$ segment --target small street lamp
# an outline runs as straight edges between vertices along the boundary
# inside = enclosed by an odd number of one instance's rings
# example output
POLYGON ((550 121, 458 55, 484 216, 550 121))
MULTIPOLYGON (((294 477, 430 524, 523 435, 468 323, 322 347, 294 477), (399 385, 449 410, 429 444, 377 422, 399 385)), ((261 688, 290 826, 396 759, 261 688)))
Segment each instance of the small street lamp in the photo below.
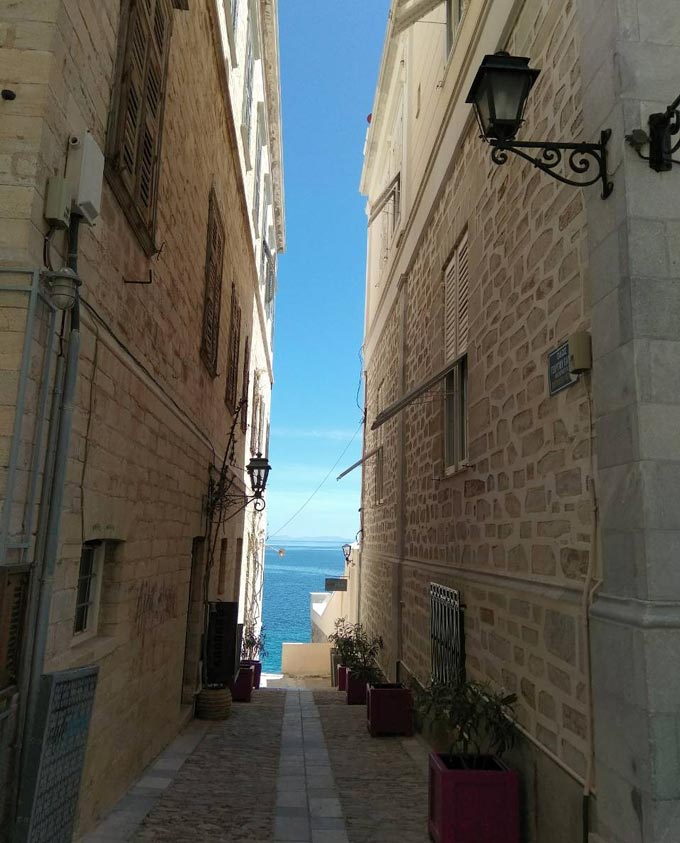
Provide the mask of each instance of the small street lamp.
POLYGON ((515 137, 522 123, 529 93, 541 70, 529 68, 529 58, 512 56, 502 51, 485 57, 476 75, 466 101, 474 106, 482 137, 492 148, 492 161, 498 165, 506 164, 509 151, 526 160, 536 167, 559 181, 574 186, 583 187, 602 182, 602 199, 610 196, 614 186, 607 177, 607 143, 611 135, 611 130, 602 131, 599 143, 578 143, 543 141, 531 142, 516 142, 515 137), (572 172, 584 178, 574 179, 560 174, 554 169, 564 161, 572 172), (534 156, 525 150, 539 150, 534 156))
POLYGON ((52 301, 55 307, 59 310, 68 311, 73 309, 77 296, 77 291, 82 282, 75 270, 69 267, 65 266, 56 271, 47 271, 43 273, 43 277, 46 281, 50 292, 52 301))
POLYGON ((266 457, 262 457, 262 455, 259 451, 256 456, 252 457, 246 468, 250 481, 253 494, 252 499, 256 501, 256 509, 260 510, 264 508, 264 504, 263 497, 271 467, 266 457), (262 506, 257 506, 257 501, 261 502, 262 506))
POLYGON ((352 546, 349 544, 342 544, 342 550, 346 563, 349 563, 351 558, 352 546))

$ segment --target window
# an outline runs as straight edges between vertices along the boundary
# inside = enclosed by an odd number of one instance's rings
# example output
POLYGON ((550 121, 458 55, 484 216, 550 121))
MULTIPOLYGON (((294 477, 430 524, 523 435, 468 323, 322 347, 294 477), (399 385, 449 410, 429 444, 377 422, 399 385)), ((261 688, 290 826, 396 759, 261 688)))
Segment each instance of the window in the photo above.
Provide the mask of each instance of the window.
POLYGON ((248 424, 248 402, 250 366, 250 338, 246 337, 244 352, 244 359, 242 383, 242 392, 241 423, 241 429, 244 434, 246 433, 248 424))
POLYGON ((222 538, 220 545, 218 576, 218 594, 224 594, 226 587, 228 538, 222 538))
POLYGON ((444 427, 444 461, 447 472, 463 467, 467 458, 467 352, 469 329, 469 261, 467 233, 459 242, 444 272, 445 323, 444 334, 446 359, 453 363, 445 378, 444 427))
POLYGON ((82 549, 78 575, 73 632, 76 636, 87 632, 96 634, 103 571, 104 545, 101 541, 85 542, 82 549))
POLYGON ((274 239, 271 235, 271 230, 266 236, 267 228, 268 212, 271 201, 271 180, 269 174, 267 173, 264 179, 265 186, 264 187, 264 200, 262 214, 262 221, 261 236, 264 241, 265 237, 269 242, 273 243, 274 239))
POLYGON ((247 39, 245 66, 243 106, 242 115, 243 139, 246 159, 249 160, 251 139, 252 107, 254 72, 254 52, 252 24, 249 20, 247 39))
POLYGON ((241 309, 238 302, 235 284, 232 284, 231 311, 229 343, 227 367, 227 378, 225 396, 225 400, 231 411, 235 412, 237 404, 238 378, 238 372, 240 353, 241 309))
POLYGON ((446 49, 447 57, 450 53, 454 44, 456 34, 464 13, 468 4, 468 0, 446 0, 446 32, 447 36, 446 49))
POLYGON ((223 264, 225 233, 214 189, 211 189, 209 201, 205 277, 204 309, 201 348, 201 357, 212 377, 217 376, 217 367, 223 264))
POLYGON ((121 19, 118 73, 107 140, 107 175, 114 192, 148 256, 155 252, 155 227, 158 177, 160 161, 163 113, 167 82, 167 67, 173 18, 171 0, 128 0, 127 9, 121 19))
MULTIPOLYGON (((254 187, 253 208, 253 218, 256 234, 258 234, 259 219, 260 215, 261 192, 262 188, 261 183, 263 151, 262 122, 260 115, 258 115, 257 135, 256 146, 256 157, 254 187)), ((265 234, 265 229, 263 224, 259 235, 264 238, 265 234)))
MULTIPOLYGON (((382 504, 384 499, 384 455, 383 442, 384 428, 381 424, 377 431, 377 449, 375 467, 375 504, 382 504)), ((379 385, 376 394, 376 418, 383 409, 384 389, 384 380, 379 385)))
POLYGON ((20 658, 23 638, 25 614, 28 592, 29 575, 27 571, 16 571, 6 568, 0 568, 0 690, 17 685, 19 674, 20 658))

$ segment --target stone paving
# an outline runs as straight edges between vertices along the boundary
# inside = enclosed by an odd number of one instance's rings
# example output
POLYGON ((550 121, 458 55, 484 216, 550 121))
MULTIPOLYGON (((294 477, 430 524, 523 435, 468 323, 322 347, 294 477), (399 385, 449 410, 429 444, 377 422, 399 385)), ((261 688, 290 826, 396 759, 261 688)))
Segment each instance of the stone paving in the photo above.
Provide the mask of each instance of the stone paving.
POLYGON ((314 699, 319 712, 331 765, 339 793, 350 843, 428 843, 427 822, 428 789, 427 782, 428 749, 419 738, 369 737, 366 725, 366 710, 364 706, 347 706, 344 694, 335 691, 314 692, 314 699))
POLYGON ((83 843, 214 843, 400 843, 427 843, 427 750, 418 738, 371 738, 366 729, 364 706, 346 706, 344 694, 331 690, 264 689, 254 693, 251 704, 234 704, 231 717, 221 724, 195 722, 164 752, 98 828, 83 839, 83 843))

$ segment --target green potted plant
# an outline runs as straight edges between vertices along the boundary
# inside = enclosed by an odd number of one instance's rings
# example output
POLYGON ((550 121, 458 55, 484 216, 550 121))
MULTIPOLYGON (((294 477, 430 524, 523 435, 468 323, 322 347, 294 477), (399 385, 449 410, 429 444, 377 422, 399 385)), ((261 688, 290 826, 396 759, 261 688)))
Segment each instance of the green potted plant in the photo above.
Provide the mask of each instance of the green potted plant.
POLYGON ((262 624, 258 633, 254 623, 250 622, 244 626, 242 644, 241 659, 240 663, 242 667, 248 667, 253 666, 254 672, 253 689, 259 689, 261 680, 262 666, 261 660, 267 655, 266 645, 266 635, 262 624))
POLYGON ((416 706, 422 718, 432 724, 445 741, 446 751, 429 753, 429 834, 436 843, 520 843, 519 806, 519 778, 517 772, 508 768, 500 757, 514 744, 515 732, 512 707, 516 701, 516 695, 497 691, 479 682, 462 680, 450 685, 434 683, 416 694, 416 706))
POLYGON ((380 636, 370 637, 361 624, 355 624, 354 629, 354 642, 353 652, 349 657, 346 692, 348 704, 365 704, 367 696, 367 687, 369 683, 378 683, 381 677, 381 672, 376 663, 376 659, 383 646, 383 641, 380 636))
POLYGON ((337 684, 339 691, 346 691, 346 678, 348 665, 354 654, 355 649, 356 625, 347 622, 345 618, 339 618, 335 620, 334 628, 334 632, 329 635, 328 639, 334 647, 337 652, 337 661, 338 663, 337 674, 338 679, 337 684))

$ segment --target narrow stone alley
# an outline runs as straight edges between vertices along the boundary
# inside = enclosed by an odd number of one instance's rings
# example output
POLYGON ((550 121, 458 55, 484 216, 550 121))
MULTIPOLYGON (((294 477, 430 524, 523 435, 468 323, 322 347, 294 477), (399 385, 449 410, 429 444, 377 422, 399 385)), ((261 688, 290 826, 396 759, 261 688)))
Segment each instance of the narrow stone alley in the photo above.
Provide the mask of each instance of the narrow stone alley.
POLYGON ((332 690, 288 689, 264 689, 254 694, 251 705, 234 704, 229 720, 213 724, 195 721, 157 760, 97 829, 83 838, 83 843, 167 843, 229 841, 233 843, 354 843, 427 843, 427 747, 417 738, 371 738, 366 730, 365 706, 346 706, 344 695, 332 690))

